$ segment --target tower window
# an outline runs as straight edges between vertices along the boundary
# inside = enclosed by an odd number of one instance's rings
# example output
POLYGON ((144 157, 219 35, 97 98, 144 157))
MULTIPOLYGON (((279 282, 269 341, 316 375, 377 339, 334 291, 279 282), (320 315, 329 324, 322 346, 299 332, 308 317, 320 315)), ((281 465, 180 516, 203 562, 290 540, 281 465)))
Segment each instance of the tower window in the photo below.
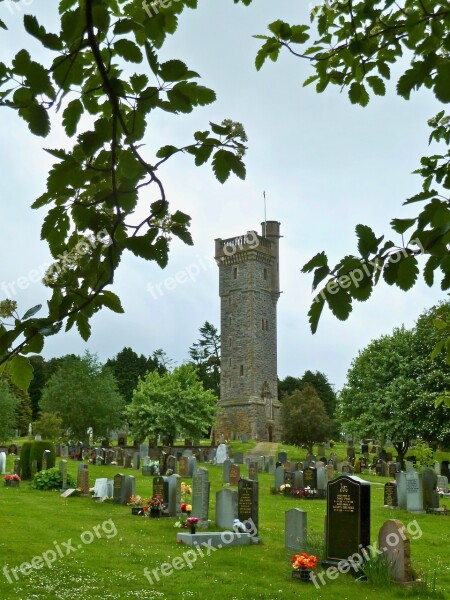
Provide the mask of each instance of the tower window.
POLYGON ((240 376, 243 376, 244 374, 244 366, 242 365, 240 365, 240 376))
POLYGON ((233 278, 236 279, 237 279, 238 270, 237 267, 234 267, 233 270, 233 278))
POLYGON ((232 318, 230 315, 229 320, 229 324, 231 327, 232 322, 232 318))
POLYGON ((267 268, 264 268, 264 280, 267 280, 267 268))
POLYGON ((229 341, 229 346, 231 349, 232 345, 232 339, 230 336, 229 341))
POLYGON ((229 358, 229 365, 230 369, 232 365, 232 360, 233 359, 229 358))
POLYGON ((268 331, 269 327, 268 323, 268 319, 262 319, 262 330, 267 331, 268 331))

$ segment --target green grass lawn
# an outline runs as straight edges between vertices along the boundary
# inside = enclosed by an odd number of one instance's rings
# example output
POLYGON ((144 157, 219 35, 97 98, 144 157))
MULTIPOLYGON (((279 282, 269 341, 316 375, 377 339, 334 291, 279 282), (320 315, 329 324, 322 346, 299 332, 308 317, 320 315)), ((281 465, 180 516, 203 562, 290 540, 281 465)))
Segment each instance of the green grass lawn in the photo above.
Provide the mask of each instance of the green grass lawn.
MULTIPOLYGON (((225 548, 198 556, 190 569, 186 566, 152 584, 144 576, 145 566, 151 571, 187 551, 189 547, 176 544, 175 519, 146 519, 131 515, 131 508, 107 503, 97 503, 90 498, 61 498, 59 492, 44 492, 33 490, 27 482, 22 482, 19 488, 8 488, 0 484, 0 599, 41 600, 110 599, 121 600, 130 598, 145 599, 283 600, 287 598, 361 600, 368 599, 385 600, 409 596, 450 598, 450 517, 418 515, 383 508, 383 478, 367 477, 371 482, 371 539, 376 541, 381 523, 390 518, 400 519, 405 525, 416 519, 422 531, 420 539, 411 541, 411 552, 414 568, 432 577, 436 573, 438 594, 431 594, 427 589, 373 588, 344 574, 317 590, 312 583, 301 583, 290 578, 290 552, 284 548, 284 512, 296 506, 308 512, 308 530, 315 538, 323 532, 326 501, 298 500, 270 494, 274 476, 260 473, 260 514, 259 533, 264 543, 245 547, 225 548), (18 572, 19 582, 11 574, 11 569, 44 554, 51 559, 53 555, 52 550, 57 558, 51 567, 36 560, 41 567, 26 575, 18 572), (13 583, 8 583, 3 569, 8 566, 13 583)), ((222 488, 222 467, 208 466, 211 484, 210 519, 214 520, 215 492, 222 488)), ((150 497, 152 490, 152 478, 141 476, 140 471, 121 470, 136 476, 136 493, 150 497)), ((122 469, 112 466, 96 467, 89 466, 91 486, 97 477, 112 477, 122 469)), ((68 471, 75 476, 78 462, 68 460, 68 471)), ((7 471, 12 470, 12 458, 8 456, 7 471)))

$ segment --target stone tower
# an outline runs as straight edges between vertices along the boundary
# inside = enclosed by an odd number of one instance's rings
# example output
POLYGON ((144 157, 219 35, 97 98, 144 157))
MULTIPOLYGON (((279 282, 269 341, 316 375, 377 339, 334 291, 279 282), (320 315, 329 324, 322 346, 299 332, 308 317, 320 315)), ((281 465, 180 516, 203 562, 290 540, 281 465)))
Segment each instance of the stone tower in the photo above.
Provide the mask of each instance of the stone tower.
POLYGON ((281 441, 280 406, 277 389, 277 302, 280 295, 279 280, 279 253, 280 223, 273 221, 262 222, 262 236, 255 231, 234 238, 223 240, 215 239, 215 258, 219 268, 219 292, 221 300, 221 392, 220 407, 216 428, 216 437, 222 434, 228 439, 235 439, 244 434, 251 438, 266 441, 281 441))

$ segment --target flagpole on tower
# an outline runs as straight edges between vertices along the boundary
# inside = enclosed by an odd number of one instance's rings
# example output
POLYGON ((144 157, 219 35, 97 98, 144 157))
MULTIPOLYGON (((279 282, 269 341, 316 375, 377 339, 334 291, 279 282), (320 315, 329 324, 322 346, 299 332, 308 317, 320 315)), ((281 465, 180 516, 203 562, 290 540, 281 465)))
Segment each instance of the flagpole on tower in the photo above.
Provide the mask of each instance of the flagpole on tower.
POLYGON ((266 193, 267 192, 263 191, 264 205, 264 218, 265 234, 266 236, 267 225, 266 208, 266 193))

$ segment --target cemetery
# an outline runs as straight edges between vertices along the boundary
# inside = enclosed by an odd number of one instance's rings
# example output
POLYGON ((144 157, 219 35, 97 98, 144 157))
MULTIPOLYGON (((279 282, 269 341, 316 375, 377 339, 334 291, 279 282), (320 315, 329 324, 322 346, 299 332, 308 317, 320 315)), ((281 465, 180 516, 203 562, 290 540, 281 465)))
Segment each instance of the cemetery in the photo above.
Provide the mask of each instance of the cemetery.
POLYGON ((85 598, 209 598, 213 587, 215 598, 226 599, 337 598, 449 597, 448 536, 450 529, 450 501, 446 455, 430 469, 407 460, 405 472, 400 469, 393 480, 387 473, 364 467, 357 475, 347 470, 344 443, 319 453, 329 464, 292 446, 273 444, 274 455, 255 457, 251 442, 246 453, 242 443, 229 442, 221 449, 209 447, 142 448, 142 462, 147 467, 150 453, 158 467, 150 477, 138 461, 118 465, 118 446, 107 449, 111 456, 100 463, 92 459, 94 448, 84 452, 84 458, 70 458, 66 447, 47 448, 45 443, 41 462, 33 461, 30 474, 21 477, 20 457, 0 452, 0 467, 5 484, 0 487, 2 563, 0 577, 1 598, 71 599, 81 595, 85 598), (57 489, 40 488, 31 483, 49 473, 58 478, 57 489), (392 583, 386 583, 375 548, 380 549, 392 583), (378 576, 370 574, 375 560, 378 576))

